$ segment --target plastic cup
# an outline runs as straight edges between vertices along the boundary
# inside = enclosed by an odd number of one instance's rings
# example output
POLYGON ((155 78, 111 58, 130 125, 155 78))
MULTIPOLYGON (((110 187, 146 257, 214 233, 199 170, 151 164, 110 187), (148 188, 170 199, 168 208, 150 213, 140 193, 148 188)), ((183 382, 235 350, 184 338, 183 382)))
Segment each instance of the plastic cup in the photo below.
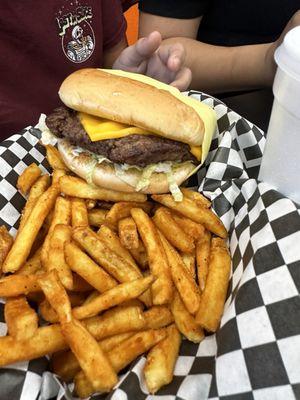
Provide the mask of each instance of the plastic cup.
POLYGON ((286 34, 283 42, 275 52, 275 60, 278 66, 273 85, 274 101, 267 134, 267 138, 259 174, 259 179, 270 184, 280 192, 296 202, 300 204, 300 26, 293 29, 286 34))

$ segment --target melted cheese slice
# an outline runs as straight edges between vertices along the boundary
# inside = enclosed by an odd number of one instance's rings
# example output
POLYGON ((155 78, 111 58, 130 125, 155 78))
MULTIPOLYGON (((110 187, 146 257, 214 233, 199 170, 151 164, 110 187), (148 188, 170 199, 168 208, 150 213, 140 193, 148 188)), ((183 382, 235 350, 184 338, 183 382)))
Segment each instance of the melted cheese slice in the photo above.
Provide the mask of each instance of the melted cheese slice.
MULTIPOLYGON (((202 146, 192 146, 190 151, 202 164, 207 155, 216 125, 216 115, 214 110, 208 106, 190 97, 182 95, 178 89, 143 75, 117 70, 109 70, 103 69, 105 72, 120 76, 128 77, 153 86, 159 89, 167 91, 191 107, 196 111, 203 121, 205 126, 205 134, 202 146)), ((120 123, 80 112, 79 115, 80 120, 84 128, 92 141, 96 141, 108 139, 112 139, 124 137, 133 134, 153 134, 141 128, 120 123)))

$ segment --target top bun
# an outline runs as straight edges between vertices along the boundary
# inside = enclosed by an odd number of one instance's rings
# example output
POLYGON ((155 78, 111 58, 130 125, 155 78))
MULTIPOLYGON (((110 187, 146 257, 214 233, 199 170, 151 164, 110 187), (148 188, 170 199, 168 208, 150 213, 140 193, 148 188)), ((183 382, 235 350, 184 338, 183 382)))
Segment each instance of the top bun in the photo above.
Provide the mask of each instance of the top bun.
POLYGON ((143 82, 95 69, 80 69, 67 77, 62 84, 59 91, 60 98, 65 105, 75 110, 130 125, 136 126, 170 139, 180 141, 193 146, 198 146, 202 144, 205 128, 202 119, 193 108, 181 101, 166 90, 162 90, 143 82))

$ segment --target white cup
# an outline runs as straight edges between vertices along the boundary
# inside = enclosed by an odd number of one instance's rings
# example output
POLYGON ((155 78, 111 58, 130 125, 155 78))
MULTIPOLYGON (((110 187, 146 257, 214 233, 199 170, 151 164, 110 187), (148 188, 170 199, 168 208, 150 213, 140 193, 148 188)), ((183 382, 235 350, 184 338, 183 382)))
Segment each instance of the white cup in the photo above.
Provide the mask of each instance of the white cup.
POLYGON ((286 34, 283 42, 275 52, 275 60, 278 66, 273 86, 274 101, 267 136, 266 143, 259 174, 259 179, 270 184, 280 192, 300 204, 300 26, 293 29, 286 34))

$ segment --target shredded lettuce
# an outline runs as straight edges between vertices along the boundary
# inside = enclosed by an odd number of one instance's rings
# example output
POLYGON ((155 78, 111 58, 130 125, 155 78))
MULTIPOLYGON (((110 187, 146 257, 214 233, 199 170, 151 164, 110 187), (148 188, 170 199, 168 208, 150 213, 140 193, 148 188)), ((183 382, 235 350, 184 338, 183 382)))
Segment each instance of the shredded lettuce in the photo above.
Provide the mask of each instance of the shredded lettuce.
POLYGON ((156 165, 155 164, 151 164, 143 169, 142 175, 137 184, 135 188, 136 188, 137 191, 139 191, 145 188, 149 185, 151 177, 153 173, 156 169, 156 165))
POLYGON ((181 202, 183 199, 183 195, 181 191, 174 178, 173 171, 171 169, 171 171, 166 173, 169 186, 169 189, 173 197, 176 202, 181 202))

